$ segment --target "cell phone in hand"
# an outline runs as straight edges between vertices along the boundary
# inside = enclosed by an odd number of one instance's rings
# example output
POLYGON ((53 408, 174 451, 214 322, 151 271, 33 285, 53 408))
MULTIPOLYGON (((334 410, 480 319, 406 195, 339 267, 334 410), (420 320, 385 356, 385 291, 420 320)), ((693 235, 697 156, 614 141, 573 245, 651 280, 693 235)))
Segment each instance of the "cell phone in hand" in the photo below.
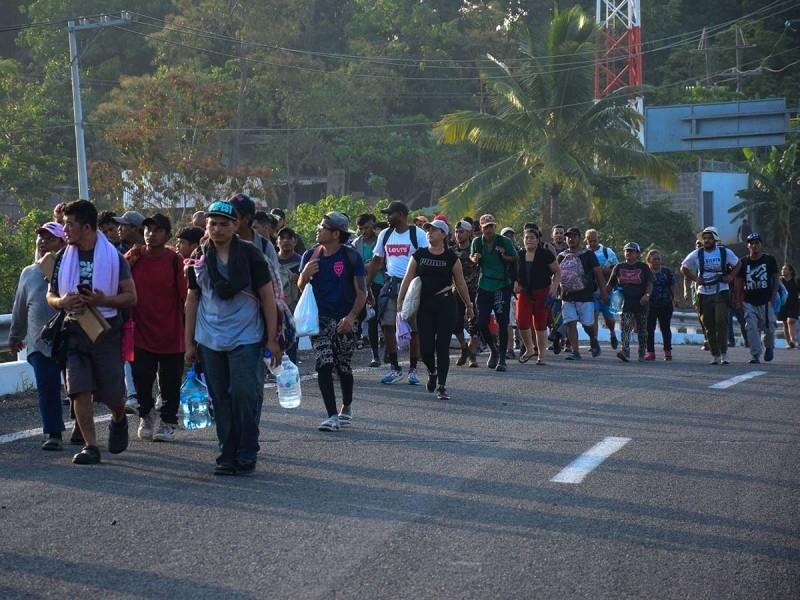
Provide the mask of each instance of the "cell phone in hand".
POLYGON ((82 294, 90 294, 92 293, 92 289, 90 285, 88 284, 82 283, 77 286, 78 292, 82 294))

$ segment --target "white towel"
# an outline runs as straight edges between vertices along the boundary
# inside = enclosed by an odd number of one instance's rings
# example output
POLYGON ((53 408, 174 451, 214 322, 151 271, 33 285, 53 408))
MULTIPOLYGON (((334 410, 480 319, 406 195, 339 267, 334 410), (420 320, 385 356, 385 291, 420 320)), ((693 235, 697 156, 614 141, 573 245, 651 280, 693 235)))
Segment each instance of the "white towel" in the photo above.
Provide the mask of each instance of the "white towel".
MULTIPOLYGON (((119 288, 119 253, 103 234, 98 231, 93 256, 93 263, 92 288, 101 290, 106 296, 117 296, 119 288)), ((68 245, 62 257, 58 275, 58 291, 62 298, 69 292, 76 292, 79 281, 79 252, 77 246, 68 245)), ((107 319, 117 315, 117 309, 108 307, 98 307, 99 312, 107 319)))

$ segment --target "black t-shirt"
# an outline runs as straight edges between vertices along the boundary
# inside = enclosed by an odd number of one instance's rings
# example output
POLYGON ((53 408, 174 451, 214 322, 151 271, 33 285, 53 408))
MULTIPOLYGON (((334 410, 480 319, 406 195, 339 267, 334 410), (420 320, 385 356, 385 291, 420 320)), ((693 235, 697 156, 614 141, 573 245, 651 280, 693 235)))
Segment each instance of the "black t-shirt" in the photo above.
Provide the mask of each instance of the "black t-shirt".
POLYGON ((420 278, 422 283, 421 300, 427 300, 443 289, 453 284, 453 267, 458 258, 452 250, 446 249, 443 253, 436 255, 432 254, 428 248, 421 248, 414 253, 413 257, 416 263, 416 273, 420 278))
POLYGON ((645 294, 647 283, 652 282, 653 278, 652 272, 646 264, 642 262, 636 262, 631 264, 627 263, 620 263, 615 265, 609 278, 609 282, 612 286, 618 284, 622 286, 622 291, 624 300, 623 307, 623 312, 637 313, 648 309, 641 304, 641 298, 645 294))
MULTIPOLYGON (((593 295, 596 285, 593 269, 600 266, 598 261, 594 252, 589 250, 582 250, 579 258, 582 264, 583 270, 584 289, 578 291, 566 292, 563 296, 563 301, 574 302, 588 302, 593 301, 593 295)), ((562 253, 558 255, 559 265, 563 260, 564 254, 562 253)))
POLYGON ((523 289, 530 292, 531 291, 549 288, 552 282, 552 273, 549 266, 556 260, 555 255, 548 249, 541 246, 536 249, 534 257, 532 261, 526 260, 526 252, 524 249, 519 252, 518 259, 519 266, 517 279, 523 289))
POLYGON ((775 278, 778 272, 777 263, 772 255, 762 254, 760 258, 756 260, 746 257, 741 260, 742 266, 737 276, 744 281, 744 301, 749 304, 759 306, 767 304, 771 299, 775 278))

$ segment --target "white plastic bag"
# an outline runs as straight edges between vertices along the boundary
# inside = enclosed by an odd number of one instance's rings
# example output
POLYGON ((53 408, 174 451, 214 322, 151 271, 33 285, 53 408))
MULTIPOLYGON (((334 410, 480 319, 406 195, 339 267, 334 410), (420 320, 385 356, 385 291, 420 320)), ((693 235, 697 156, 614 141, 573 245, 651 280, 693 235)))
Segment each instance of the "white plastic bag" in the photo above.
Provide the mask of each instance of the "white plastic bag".
POLYGON ((294 318, 297 337, 314 336, 319 334, 319 317, 317 305, 311 284, 309 282, 303 290, 299 300, 294 311, 294 318))
POLYGON ((401 310, 402 318, 407 321, 411 319, 416 314, 419 309, 422 283, 420 278, 418 276, 412 279, 406 292, 401 310))

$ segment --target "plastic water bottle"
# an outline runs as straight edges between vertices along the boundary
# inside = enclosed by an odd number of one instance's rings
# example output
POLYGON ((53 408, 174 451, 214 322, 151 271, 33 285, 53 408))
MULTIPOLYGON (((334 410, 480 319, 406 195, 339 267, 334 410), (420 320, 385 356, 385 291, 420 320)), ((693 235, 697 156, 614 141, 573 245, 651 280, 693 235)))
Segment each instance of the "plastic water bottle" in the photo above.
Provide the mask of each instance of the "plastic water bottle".
POLYGON ((284 354, 280 365, 273 367, 270 365, 271 353, 265 350, 264 359, 266 365, 275 377, 279 404, 284 408, 297 408, 301 403, 301 390, 299 368, 289 359, 288 354, 284 354))
POLYGON ((617 287, 612 291, 609 300, 610 310, 612 314, 621 315, 624 302, 624 297, 621 288, 617 287))
POLYGON ((206 428, 211 426, 212 422, 209 410, 209 396, 207 388, 200 380, 197 375, 193 365, 187 374, 186 378, 181 387, 180 401, 181 405, 181 422, 184 429, 190 430, 206 428))

